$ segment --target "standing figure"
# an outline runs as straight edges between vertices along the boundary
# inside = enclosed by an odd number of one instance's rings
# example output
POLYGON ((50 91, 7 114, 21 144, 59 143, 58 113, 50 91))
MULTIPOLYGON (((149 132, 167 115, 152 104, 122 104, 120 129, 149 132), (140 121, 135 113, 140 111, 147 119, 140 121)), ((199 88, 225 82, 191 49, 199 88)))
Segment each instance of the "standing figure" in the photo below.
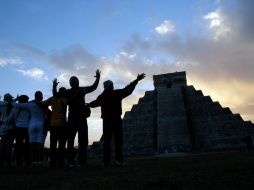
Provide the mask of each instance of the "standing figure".
MULTIPOLYGON (((1 165, 5 163, 9 166, 11 165, 12 152, 12 148, 14 139, 14 130, 9 130, 6 134, 2 134, 0 138, 1 138, 0 145, 0 163, 1 165)), ((0 127, 7 123, 8 116, 9 116, 13 108, 12 103, 14 101, 12 96, 8 93, 7 92, 4 96, 4 97, 3 101, 0 101, 0 116, 1 114, 0 123, 0 127)))
MULTIPOLYGON (((23 164, 23 158, 24 156, 25 165, 28 166, 31 164, 30 155, 29 138, 28 133, 28 129, 30 121, 31 116, 30 111, 26 109, 14 108, 8 118, 9 122, 15 122, 15 129, 16 149, 16 165, 18 166, 22 166, 23 164)), ((29 97, 26 95, 22 95, 17 97, 18 103, 28 103, 29 97)))
MULTIPOLYGON (((50 135, 50 166, 52 167, 56 167, 58 161, 58 166, 64 166, 65 151, 66 149, 67 132, 68 132, 66 115, 67 107, 67 102, 68 104, 67 98, 63 97, 51 97, 42 103, 45 106, 51 106, 52 112, 51 111, 50 128, 49 127, 50 135), (58 152, 57 149, 57 142, 58 144, 58 152)), ((59 90, 60 93, 65 91, 67 90, 63 87, 62 86, 59 90)))
POLYGON ((43 155, 44 143, 45 141, 44 124, 46 116, 46 112, 45 108, 41 105, 42 99, 43 101, 43 96, 42 92, 36 90, 35 95, 35 100, 28 103, 15 103, 14 106, 16 108, 29 110, 31 114, 31 117, 28 130, 29 140, 31 150, 32 166, 40 166, 42 165, 43 155))
POLYGON ((114 136, 115 154, 115 166, 122 166, 123 164, 122 143, 123 145, 122 122, 121 118, 122 110, 122 100, 126 97, 130 95, 133 91, 138 82, 146 77, 144 73, 137 76, 137 78, 123 89, 114 90, 113 82, 109 80, 104 82, 104 90, 101 95, 98 96, 96 100, 87 105, 93 108, 100 106, 101 108, 101 117, 103 120, 103 141, 104 139, 103 148, 103 161, 104 165, 109 165, 111 158, 111 144, 112 136, 114 136))
POLYGON ((53 87, 53 93, 54 97, 66 97, 68 100, 69 109, 68 118, 68 142, 67 146, 68 152, 68 161, 70 165, 75 165, 75 159, 74 140, 77 132, 78 134, 78 156, 79 154, 78 161, 80 165, 86 164, 87 157, 88 137, 88 129, 87 120, 85 116, 86 115, 85 106, 85 95, 94 91, 97 87, 99 82, 100 76, 100 72, 98 69, 96 72, 96 79, 93 85, 85 87, 80 87, 78 78, 76 76, 72 76, 69 81, 71 88, 63 92, 58 92, 57 94, 56 88, 58 83, 56 79, 54 80, 53 87))

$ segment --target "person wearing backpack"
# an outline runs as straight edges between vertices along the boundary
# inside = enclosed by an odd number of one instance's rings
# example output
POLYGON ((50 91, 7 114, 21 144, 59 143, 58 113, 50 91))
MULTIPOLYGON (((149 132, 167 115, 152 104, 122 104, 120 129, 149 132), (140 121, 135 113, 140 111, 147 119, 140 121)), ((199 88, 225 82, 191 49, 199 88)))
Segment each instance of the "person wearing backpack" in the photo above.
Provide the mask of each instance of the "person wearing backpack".
POLYGON ((122 147, 123 142, 122 125, 122 121, 121 117, 122 113, 122 100, 131 94, 134 90, 139 81, 145 78, 145 74, 143 73, 139 75, 138 74, 137 78, 124 88, 122 89, 115 89, 112 81, 108 80, 103 83, 104 87, 104 91, 97 97, 98 98, 87 105, 92 108, 101 107, 101 117, 103 120, 103 162, 105 166, 110 165, 111 155, 111 141, 114 136, 115 154, 115 166, 123 166, 124 164, 123 160, 122 147))
POLYGON ((91 86, 87 86, 83 87, 79 86, 79 80, 76 76, 72 76, 69 81, 71 88, 63 92, 57 92, 57 87, 58 83, 56 78, 53 82, 53 97, 64 97, 68 99, 69 112, 68 115, 68 141, 67 139, 68 161, 69 165, 76 165, 75 156, 74 142, 76 134, 78 133, 78 165, 85 165, 87 160, 88 135, 88 131, 86 107, 85 98, 86 94, 93 92, 97 87, 99 83, 100 77, 100 72, 98 69, 95 76, 96 80, 91 86))

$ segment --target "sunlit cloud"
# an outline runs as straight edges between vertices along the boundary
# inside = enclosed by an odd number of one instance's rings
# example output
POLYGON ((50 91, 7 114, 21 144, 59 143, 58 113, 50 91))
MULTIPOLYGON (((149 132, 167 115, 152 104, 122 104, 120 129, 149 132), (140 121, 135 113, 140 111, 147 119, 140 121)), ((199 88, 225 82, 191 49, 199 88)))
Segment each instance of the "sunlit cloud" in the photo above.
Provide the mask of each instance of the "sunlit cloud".
POLYGON ((161 25, 155 28, 155 31, 160 34, 163 35, 168 33, 175 32, 175 27, 171 21, 167 20, 165 20, 161 25))
POLYGON ((224 37, 228 36, 231 32, 231 28, 226 24, 225 17, 220 9, 211 12, 204 16, 204 19, 208 21, 209 21, 209 27, 212 31, 213 29, 214 34, 213 38, 216 40, 217 40, 224 37))
POLYGON ((1 57, 0 55, 0 66, 3 67, 9 65, 19 65, 24 63, 21 58, 15 57, 1 57))
POLYGON ((35 79, 41 79, 48 80, 48 78, 45 74, 45 73, 42 69, 36 68, 31 68, 33 69, 28 69, 26 70, 22 69, 18 69, 16 70, 25 76, 35 79))

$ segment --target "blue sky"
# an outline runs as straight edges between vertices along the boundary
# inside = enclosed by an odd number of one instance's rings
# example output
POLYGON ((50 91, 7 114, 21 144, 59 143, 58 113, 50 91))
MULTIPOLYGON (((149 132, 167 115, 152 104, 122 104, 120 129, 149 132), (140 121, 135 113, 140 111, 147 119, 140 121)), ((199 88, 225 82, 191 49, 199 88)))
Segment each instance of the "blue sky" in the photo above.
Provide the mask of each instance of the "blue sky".
MULTIPOLYGON (((147 73, 147 78, 137 88, 134 94, 124 102, 124 109, 129 110, 133 104, 137 102, 138 98, 143 96, 145 91, 153 89, 152 75, 183 70, 187 71, 189 84, 193 84, 197 88, 203 90, 207 95, 211 95, 213 99, 221 102, 223 106, 229 106, 235 112, 240 112, 246 120, 254 120, 253 76, 254 66, 254 28, 252 23, 254 17, 253 10, 254 4, 252 0, 242 1, 238 0, 131 0, 113 1, 85 0, 0 0, 0 71, 1 81, 0 96, 8 92, 14 95, 19 94, 28 94, 31 100, 35 91, 40 89, 46 98, 51 96, 51 80, 57 76, 63 86, 69 87, 68 80, 70 76, 75 75, 79 77, 81 85, 90 85, 94 80, 93 76, 96 69, 100 69, 102 73, 102 80, 111 79, 115 81, 117 87, 121 88, 135 78, 137 74, 143 72, 147 73)), ((89 133, 90 141, 98 140, 101 134, 101 125, 99 117, 99 110, 95 109, 89 121, 90 125, 89 133)), ((93 94, 87 95, 87 101, 91 100, 101 92, 102 88, 101 83, 99 87, 93 94)))

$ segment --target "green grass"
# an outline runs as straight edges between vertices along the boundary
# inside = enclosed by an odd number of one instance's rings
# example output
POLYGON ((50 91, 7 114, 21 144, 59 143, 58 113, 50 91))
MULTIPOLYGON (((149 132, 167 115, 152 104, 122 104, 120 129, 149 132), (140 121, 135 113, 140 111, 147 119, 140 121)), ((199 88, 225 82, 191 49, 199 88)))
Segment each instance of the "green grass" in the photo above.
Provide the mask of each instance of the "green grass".
POLYGON ((254 152, 227 152, 223 153, 196 154, 185 156, 150 158, 133 158, 127 159, 128 166, 120 168, 113 167, 106 167, 102 166, 99 160, 89 160, 88 165, 82 167, 60 168, 51 168, 47 167, 41 168, 16 168, 0 167, 0 190, 14 189, 16 190, 28 189, 42 189, 53 190, 57 189, 61 190, 92 189, 108 189, 123 190, 146 189, 144 190, 157 189, 195 190, 200 189, 205 190, 216 189, 230 190, 237 189, 254 189, 254 152))

